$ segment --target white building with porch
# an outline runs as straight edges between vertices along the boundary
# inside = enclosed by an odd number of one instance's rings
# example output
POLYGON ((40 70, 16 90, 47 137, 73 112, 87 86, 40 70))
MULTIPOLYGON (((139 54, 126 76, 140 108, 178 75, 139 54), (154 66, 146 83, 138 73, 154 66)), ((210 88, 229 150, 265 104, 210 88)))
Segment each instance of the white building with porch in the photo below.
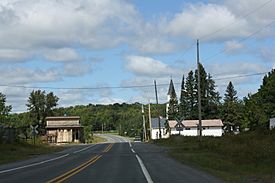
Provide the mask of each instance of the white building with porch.
POLYGON ((74 142, 79 143, 77 142, 82 142, 83 132, 83 127, 79 124, 80 118, 81 117, 77 116, 63 116, 61 117, 46 117, 46 124, 47 138, 48 142, 53 143, 69 143, 74 142))

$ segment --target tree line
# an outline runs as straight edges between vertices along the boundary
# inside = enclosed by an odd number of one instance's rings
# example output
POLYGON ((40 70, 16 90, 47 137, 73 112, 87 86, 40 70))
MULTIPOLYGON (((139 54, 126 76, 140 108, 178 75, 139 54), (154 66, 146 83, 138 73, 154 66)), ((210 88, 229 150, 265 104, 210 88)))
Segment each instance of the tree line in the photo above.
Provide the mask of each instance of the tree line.
MULTIPOLYGON (((222 98, 216 88, 215 82, 210 74, 207 74, 202 64, 199 65, 201 81, 200 85, 201 91, 201 103, 202 119, 213 119, 217 118, 222 119, 226 127, 226 131, 230 132, 233 130, 243 130, 247 128, 254 130, 258 128, 267 128, 269 123, 269 119, 275 116, 275 72, 273 68, 268 74, 264 76, 262 84, 259 90, 254 94, 250 94, 242 99, 238 99, 237 93, 232 82, 230 81, 227 86, 224 96, 222 98)), ((168 118, 171 119, 179 118, 183 117, 185 119, 198 119, 198 73, 196 69, 193 73, 192 69, 188 74, 186 78, 183 75, 180 94, 180 100, 177 99, 176 92, 173 92, 170 97, 168 112, 168 118)))
MULTIPOLYGON (((137 103, 129 104, 125 103, 119 104, 99 105, 95 104, 81 105, 66 107, 57 107, 59 99, 53 92, 47 93, 41 90, 35 90, 30 93, 27 104, 28 112, 16 114, 10 114, 12 106, 6 104, 6 96, 0 92, 0 126, 7 126, 16 128, 20 134, 27 138, 30 136, 30 125, 39 125, 40 133, 45 133, 45 117, 50 116, 77 115, 81 117, 81 124, 94 131, 108 130, 117 130, 120 134, 124 134, 132 136, 139 134, 142 130, 142 123, 141 104, 137 103)), ((232 82, 229 82, 224 96, 222 98, 216 90, 215 82, 210 74, 207 74, 203 66, 200 64, 201 81, 202 111, 202 119, 209 119, 218 118, 222 119, 229 132, 238 127, 242 130, 246 128, 253 130, 260 128, 267 128, 270 117, 275 117, 275 73, 274 69, 264 76, 262 84, 255 94, 250 94, 242 99, 238 98, 237 93, 232 82)), ((189 72, 186 78, 183 75, 179 102, 177 99, 176 92, 172 93, 168 110, 169 118, 172 119, 178 116, 182 116, 186 119, 198 119, 198 94, 197 85, 198 81, 197 70, 189 72)), ((166 116, 165 103, 158 106, 151 104, 152 117, 158 117, 157 106, 160 110, 160 116, 166 116)), ((148 121, 148 114, 145 113, 147 121, 148 121)))

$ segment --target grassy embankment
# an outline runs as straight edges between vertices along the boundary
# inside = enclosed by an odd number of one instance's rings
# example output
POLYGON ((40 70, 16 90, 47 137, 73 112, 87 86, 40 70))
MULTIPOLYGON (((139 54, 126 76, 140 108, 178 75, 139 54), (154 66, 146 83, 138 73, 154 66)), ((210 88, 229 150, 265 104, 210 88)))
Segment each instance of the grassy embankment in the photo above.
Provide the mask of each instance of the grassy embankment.
POLYGON ((27 142, 19 142, 8 144, 0 144, 0 164, 2 164, 19 160, 25 159, 38 155, 56 152, 57 151, 59 151, 65 148, 66 147, 60 146, 53 146, 46 144, 42 143, 41 141, 37 140, 36 145, 34 146, 31 141, 27 142))
POLYGON ((92 143, 97 143, 106 142, 107 140, 106 139, 96 135, 93 135, 92 139, 92 143))
POLYGON ((168 139, 159 140, 154 142, 159 145, 170 147, 169 155, 182 162, 209 172, 227 181, 232 182, 269 182, 267 183, 275 182, 275 131, 272 132, 268 131, 263 131, 259 132, 252 132, 235 135, 227 135, 220 138, 208 137, 204 137, 201 143, 198 142, 198 137, 192 137, 174 136, 168 139))

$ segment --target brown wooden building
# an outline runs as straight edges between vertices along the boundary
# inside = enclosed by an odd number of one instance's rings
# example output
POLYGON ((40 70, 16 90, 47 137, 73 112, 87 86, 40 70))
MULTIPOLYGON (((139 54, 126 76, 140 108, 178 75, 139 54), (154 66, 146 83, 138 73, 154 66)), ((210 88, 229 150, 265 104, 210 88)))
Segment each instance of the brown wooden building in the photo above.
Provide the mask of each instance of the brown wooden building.
POLYGON ((82 142, 83 140, 83 127, 79 124, 80 118, 81 117, 77 116, 63 116, 61 117, 47 117, 46 120, 46 124, 47 138, 48 142, 53 143, 65 143, 78 142, 82 142))

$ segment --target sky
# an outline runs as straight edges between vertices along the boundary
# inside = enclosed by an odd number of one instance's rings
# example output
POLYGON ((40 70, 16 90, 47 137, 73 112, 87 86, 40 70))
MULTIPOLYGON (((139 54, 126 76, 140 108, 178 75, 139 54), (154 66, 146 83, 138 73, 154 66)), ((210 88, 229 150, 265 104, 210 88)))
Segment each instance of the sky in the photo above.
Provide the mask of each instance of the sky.
POLYGON ((142 103, 155 102, 154 86, 127 88, 129 86, 136 86, 153 85, 155 79, 158 85, 159 99, 161 103, 166 102, 166 96, 170 79, 173 79, 179 97, 181 78, 196 67, 196 39, 200 41, 200 62, 204 65, 206 72, 211 74, 216 82, 217 89, 223 97, 228 82, 232 81, 240 99, 250 93, 255 93, 262 83, 263 74, 275 68, 275 0, 205 0, 201 1, 183 0, 78 0, 0 0, 0 92, 6 95, 8 105, 12 105, 14 113, 27 111, 26 105, 30 91, 39 89, 52 92, 59 97, 59 107, 75 105, 122 103, 131 103, 138 102, 142 103), (252 76, 239 77, 246 75, 252 76))

